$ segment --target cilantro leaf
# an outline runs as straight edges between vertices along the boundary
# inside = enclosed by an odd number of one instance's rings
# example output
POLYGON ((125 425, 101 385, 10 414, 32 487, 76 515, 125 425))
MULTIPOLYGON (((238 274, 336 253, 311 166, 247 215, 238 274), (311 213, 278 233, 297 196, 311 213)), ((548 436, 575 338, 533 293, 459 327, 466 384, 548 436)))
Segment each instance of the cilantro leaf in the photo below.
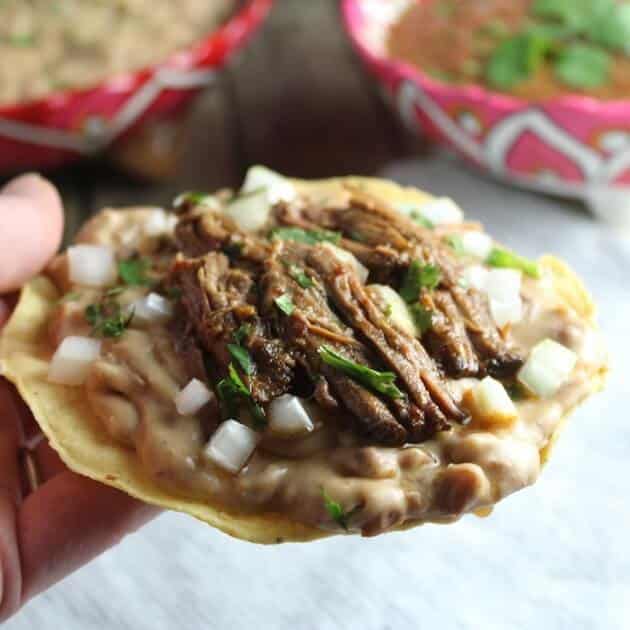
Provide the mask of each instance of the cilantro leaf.
POLYGON ((245 323, 240 326, 233 334, 233 338, 237 344, 242 345, 242 343, 251 333, 253 328, 251 324, 245 323))
POLYGON ((228 376, 217 383, 217 391, 219 398, 223 404, 225 415, 233 417, 237 415, 239 398, 246 398, 255 427, 259 429, 263 427, 266 423, 266 418, 264 410, 253 398, 251 391, 245 384, 238 373, 233 363, 230 363, 228 367, 228 376))
POLYGON ((433 312, 427 309, 418 302, 417 302, 409 307, 413 318, 422 335, 433 327, 433 312))
POLYGON ((327 493, 322 486, 321 491, 325 507, 332 520, 342 527, 346 531, 348 531, 348 526, 350 518, 360 510, 360 506, 356 506, 347 512, 338 502, 333 500, 327 493))
POLYGON ((627 50, 630 45, 630 5, 626 4, 614 5, 610 10, 603 13, 589 23, 587 30, 587 34, 592 42, 609 48, 616 49, 627 50))
POLYGON ((402 398, 405 396, 394 383, 396 379, 396 375, 391 372, 381 372, 355 362, 347 358, 325 345, 319 347, 318 352, 323 362, 339 370, 357 382, 372 390, 394 399, 402 398))
POLYGON ((554 69, 556 75, 560 81, 573 88, 582 89, 596 88, 604 84, 609 76, 612 59, 608 53, 601 49, 591 45, 580 43, 570 45, 563 49, 556 60, 554 69))
POLYGON ((254 364, 247 349, 242 347, 241 345, 231 344, 227 344, 228 351, 232 357, 239 365, 246 375, 252 375, 255 370, 254 364))
POLYGON ((318 230, 308 230, 296 227, 279 227, 272 230, 269 237, 273 239, 288 240, 298 242, 310 245, 314 245, 321 242, 330 242, 334 244, 338 244, 341 238, 341 233, 322 229, 318 230))
POLYGON ((274 301, 277 307, 287 316, 291 316, 295 309, 295 306, 290 295, 285 293, 274 299, 274 301))
POLYGON ((508 250, 494 246, 486 260, 486 264, 490 266, 502 268, 512 268, 520 270, 532 277, 536 278, 540 278, 540 270, 535 262, 508 250))
POLYGON ((307 275, 303 269, 296 265, 290 265, 288 271, 290 277, 296 281, 299 285, 301 287, 306 289, 311 287, 315 284, 313 280, 307 275))
POLYGON ((85 308, 84 315, 86 320, 92 327, 92 334, 99 336, 113 338, 118 338, 123 334, 130 324, 134 315, 133 309, 126 313, 122 311, 120 306, 116 301, 109 300, 103 302, 90 304, 85 308))
POLYGON ((131 286, 147 286, 152 284, 152 280, 147 276, 147 273, 150 268, 150 262, 145 259, 130 259, 126 260, 118 261, 118 272, 124 284, 131 286))
POLYGON ((404 278, 399 292, 405 301, 409 303, 416 301, 419 293, 422 288, 433 289, 437 287, 441 280, 441 272, 437 267, 431 264, 424 264, 418 260, 414 260, 411 264, 404 278))
POLYGON ((486 68, 486 79, 491 87, 503 90, 508 90, 529 78, 539 67, 552 44, 552 40, 535 31, 517 34, 503 41, 494 51, 486 68))

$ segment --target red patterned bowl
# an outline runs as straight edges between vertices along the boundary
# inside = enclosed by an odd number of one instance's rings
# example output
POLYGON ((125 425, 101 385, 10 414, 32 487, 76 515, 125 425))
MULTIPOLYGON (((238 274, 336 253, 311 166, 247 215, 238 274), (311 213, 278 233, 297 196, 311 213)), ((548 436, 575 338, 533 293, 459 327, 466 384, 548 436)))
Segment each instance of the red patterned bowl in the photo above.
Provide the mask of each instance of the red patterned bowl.
POLYGON ((14 172, 24 169, 52 167, 103 151, 139 129, 143 123, 173 116, 186 106, 205 87, 212 83, 218 71, 232 54, 244 45, 261 24, 271 8, 274 0, 245 0, 232 18, 205 39, 186 50, 175 54, 160 64, 108 79, 93 88, 58 92, 34 101, 0 107, 0 172, 14 172))
POLYGON ((619 225, 630 227, 630 100, 606 101, 584 96, 568 94, 559 98, 537 103, 490 91, 479 85, 451 85, 440 82, 411 65, 387 57, 386 36, 389 28, 415 0, 343 0, 342 8, 346 29, 364 62, 382 84, 386 97, 411 129, 446 144, 467 160, 498 177, 511 183, 541 192, 585 200, 599 216, 619 225))

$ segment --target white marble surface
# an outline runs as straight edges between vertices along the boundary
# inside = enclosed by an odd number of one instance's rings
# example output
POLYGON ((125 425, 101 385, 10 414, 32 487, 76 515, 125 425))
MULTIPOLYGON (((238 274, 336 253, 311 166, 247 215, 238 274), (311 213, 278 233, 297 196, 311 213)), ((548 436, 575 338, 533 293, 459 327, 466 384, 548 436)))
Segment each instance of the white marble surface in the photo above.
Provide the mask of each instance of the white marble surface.
POLYGON ((5 626, 9 630, 57 629, 92 630, 107 628, 142 630, 191 629, 361 629, 438 628, 442 630, 603 630, 630 629, 630 486, 628 478, 630 448, 629 377, 624 376, 622 358, 630 354, 630 242, 610 234, 577 207, 515 191, 478 178, 442 157, 391 166, 386 174, 403 182, 455 197, 471 215, 487 222, 500 239, 531 257, 552 250, 568 260, 587 281, 601 308, 601 322, 612 350, 613 370, 608 389, 587 403, 567 427, 539 484, 507 499, 488 520, 469 516, 453 526, 430 526, 374 539, 337 538, 301 546, 259 547, 233 540, 183 515, 166 514, 110 552, 37 599, 5 626))

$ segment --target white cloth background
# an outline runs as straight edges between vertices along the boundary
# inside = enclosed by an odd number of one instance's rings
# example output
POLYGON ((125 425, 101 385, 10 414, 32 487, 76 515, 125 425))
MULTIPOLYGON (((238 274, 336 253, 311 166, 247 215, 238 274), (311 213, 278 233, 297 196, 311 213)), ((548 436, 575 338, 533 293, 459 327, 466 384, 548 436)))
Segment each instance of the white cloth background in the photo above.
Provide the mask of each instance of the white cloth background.
POLYGON ((630 628, 630 491, 629 476, 630 432, 628 358, 630 354, 630 241, 608 232, 577 206, 510 189, 482 179, 444 157, 434 157, 390 166, 385 174, 403 183, 417 185, 437 194, 452 196, 471 216, 486 223, 496 237, 528 256, 553 252, 568 260, 586 281, 600 306, 600 319, 612 353, 613 369, 607 391, 592 399, 573 416, 538 484, 505 500, 488 520, 468 516, 453 526, 430 526, 374 539, 336 538, 302 546, 259 547, 233 540, 185 516, 169 513, 34 601, 6 626, 7 630, 57 629, 62 630, 157 630, 178 629, 369 630, 432 628, 442 630, 622 630, 630 628))

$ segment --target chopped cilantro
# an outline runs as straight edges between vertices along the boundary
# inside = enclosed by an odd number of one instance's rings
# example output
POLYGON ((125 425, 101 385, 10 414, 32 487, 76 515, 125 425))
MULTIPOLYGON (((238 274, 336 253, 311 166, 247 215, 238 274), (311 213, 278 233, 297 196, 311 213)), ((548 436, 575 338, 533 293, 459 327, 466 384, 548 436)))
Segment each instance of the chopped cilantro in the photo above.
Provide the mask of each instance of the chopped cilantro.
POLYGON ((405 301, 409 303, 416 301, 419 293, 422 288, 433 289, 439 285, 441 278, 441 272, 437 267, 431 264, 424 264, 418 260, 414 260, 411 264, 404 279, 399 292, 405 301))
POLYGON ((556 75, 562 82, 571 87, 578 89, 596 88, 604 84, 608 79, 613 58, 605 51, 595 46, 581 43, 576 43, 566 47, 559 55, 554 67, 556 75))
POLYGON ((320 230, 308 230, 296 227, 279 227, 273 229, 270 234, 270 238, 274 239, 287 240, 298 242, 310 245, 314 245, 321 242, 330 242, 334 244, 338 244, 341 238, 341 233, 322 229, 320 230))
POLYGON ((149 286, 153 281, 146 275, 150 268, 150 262, 145 259, 129 259, 118 262, 118 272, 124 284, 131 286, 149 286))
POLYGON ((536 263, 511 251, 497 247, 494 247, 485 262, 490 266, 504 268, 512 268, 520 270, 532 277, 536 278, 540 278, 540 271, 536 263))
POLYGON ((306 289, 314 286, 314 282, 305 272, 302 268, 296 265, 289 265, 288 272, 291 278, 295 280, 299 285, 301 287, 306 289))
POLYGON ((384 314, 386 318, 390 318, 392 315, 393 311, 393 307, 391 303, 388 303, 383 310, 383 314, 384 314))
POLYGON ((352 509, 348 511, 344 510, 340 503, 333 500, 327 493, 322 486, 321 491, 325 507, 332 520, 334 521, 346 531, 348 531, 348 526, 350 518, 360 510, 360 506, 356 506, 352 509))
POLYGON ((94 303, 87 306, 84 312, 86 320, 92 327, 92 334, 99 336, 113 338, 118 338, 123 334, 130 324, 134 315, 133 309, 126 313, 121 308, 120 304, 112 300, 105 300, 99 303, 94 303))
POLYGON ((255 367, 248 350, 240 345, 234 344, 227 344, 228 351, 232 357, 239 365, 246 375, 251 375, 255 372, 255 367))
POLYGON ((237 344, 242 345, 242 343, 251 333, 253 329, 252 324, 245 323, 240 326, 233 334, 233 338, 237 344))
POLYGON ((294 305, 290 295, 285 293, 274 299, 276 305, 285 315, 289 316, 293 313, 295 309, 295 305, 294 305))
POLYGON ((228 369, 228 376, 217 383, 217 393, 223 405, 225 414, 232 417, 237 415, 239 398, 244 398, 247 402, 255 427, 259 429, 266 425, 266 418, 264 410, 259 404, 254 401, 250 390, 243 381, 233 363, 230 363, 228 369))
POLYGON ((395 384, 396 376, 393 372, 381 372, 355 362, 347 358, 325 345, 321 345, 318 351, 321 358, 325 363, 337 369, 359 383, 372 390, 394 399, 402 398, 404 395, 395 384))

